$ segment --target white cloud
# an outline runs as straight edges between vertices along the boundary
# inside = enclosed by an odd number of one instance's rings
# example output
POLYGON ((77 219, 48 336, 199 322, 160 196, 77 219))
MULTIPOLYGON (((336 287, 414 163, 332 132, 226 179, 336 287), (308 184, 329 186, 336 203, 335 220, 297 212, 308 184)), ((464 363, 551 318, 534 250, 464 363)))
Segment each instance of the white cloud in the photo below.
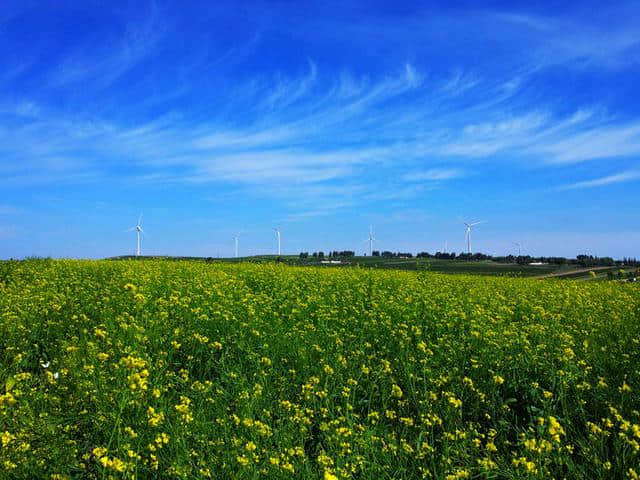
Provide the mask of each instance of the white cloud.
POLYGON ((640 154, 640 122, 628 124, 599 126, 582 131, 572 132, 566 132, 563 137, 552 139, 545 143, 533 146, 533 151, 548 156, 548 161, 554 163, 575 163, 588 160, 621 157, 640 154))
POLYGON ((308 95, 316 82, 317 76, 317 65, 313 62, 309 60, 309 71, 306 76, 298 79, 295 78, 291 79, 286 78, 281 75, 277 76, 271 91, 263 100, 260 106, 267 109, 284 108, 300 100, 308 95))
POLYGON ((424 79, 423 75, 416 71, 416 69, 409 63, 405 63, 405 69, 407 84, 409 87, 414 88, 419 87, 422 83, 424 79))
POLYGON ((150 11, 142 22, 132 22, 123 26, 125 33, 119 37, 106 37, 100 36, 86 42, 84 46, 69 54, 50 74, 50 85, 56 87, 65 87, 83 82, 90 82, 95 85, 105 87, 109 85, 154 53, 156 46, 166 33, 160 20, 161 15, 152 1, 150 11))
MULTIPOLYGON (((491 163, 498 154, 539 168, 554 168, 568 163, 630 155, 640 153, 640 123, 621 122, 597 106, 585 106, 563 115, 554 114, 553 105, 516 109, 513 103, 523 91, 504 87, 512 80, 520 82, 519 76, 490 83, 460 70, 444 79, 428 77, 408 62, 391 75, 355 76, 344 71, 334 76, 322 74, 312 60, 299 77, 253 79, 235 86, 220 101, 228 113, 240 105, 253 105, 242 117, 195 119, 176 111, 143 123, 111 121, 107 118, 60 114, 45 108, 18 125, 0 122, 0 152, 6 160, 0 167, 5 184, 94 181, 111 176, 122 178, 122 166, 127 166, 126 179, 149 182, 222 183, 271 196, 288 191, 291 198, 309 197, 325 200, 333 195, 314 186, 358 185, 358 191, 350 201, 381 199, 400 200, 423 194, 433 184, 467 175, 469 161, 491 163), (482 84, 480 98, 476 89, 482 84), (296 189, 284 188, 295 183, 296 189)), ((32 105, 27 98, 21 104, 32 105)))
POLYGON ((442 88, 445 92, 460 94, 478 85, 480 82, 479 78, 467 72, 460 70, 456 70, 448 80, 444 84, 442 88))
POLYGON ((461 177, 465 175, 464 171, 460 169, 450 168, 435 168, 422 171, 415 171, 402 176, 403 180, 410 182, 437 181, 447 180, 461 177))
POLYGON ((632 170, 602 177, 590 180, 582 181, 560 187, 558 188, 561 190, 591 188, 626 182, 640 179, 640 171, 634 171, 632 170))
POLYGON ((521 55, 540 69, 560 65, 583 68, 590 67, 613 69, 626 68, 640 60, 639 52, 635 50, 640 44, 640 29, 637 22, 637 15, 615 4, 603 6, 600 16, 610 17, 610 22, 606 25, 596 22, 591 22, 577 16, 542 16, 530 14, 503 12, 488 13, 488 18, 501 22, 503 27, 498 34, 503 41, 519 39, 525 44, 521 55))

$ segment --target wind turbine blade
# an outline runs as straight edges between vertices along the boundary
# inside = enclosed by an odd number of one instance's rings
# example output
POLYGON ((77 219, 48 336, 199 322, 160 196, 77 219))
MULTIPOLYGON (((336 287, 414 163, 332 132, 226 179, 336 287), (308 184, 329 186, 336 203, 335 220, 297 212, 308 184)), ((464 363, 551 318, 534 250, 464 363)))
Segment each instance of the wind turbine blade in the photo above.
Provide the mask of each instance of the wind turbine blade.
POLYGON ((470 226, 474 226, 480 224, 487 223, 487 221, 477 221, 479 222, 475 222, 471 224, 470 225, 470 226))
POLYGON ((142 224, 141 223, 143 215, 144 214, 140 213, 137 224, 138 226, 142 224))

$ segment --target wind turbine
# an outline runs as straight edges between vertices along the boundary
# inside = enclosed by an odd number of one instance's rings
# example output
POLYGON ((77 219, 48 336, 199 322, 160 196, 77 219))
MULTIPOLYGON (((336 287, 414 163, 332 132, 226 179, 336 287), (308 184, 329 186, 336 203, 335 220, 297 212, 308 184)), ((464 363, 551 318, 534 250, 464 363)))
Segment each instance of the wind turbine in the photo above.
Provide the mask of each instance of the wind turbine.
POLYGON ((238 247, 240 232, 236 233, 232 238, 234 239, 235 247, 235 258, 238 258, 238 247))
POLYGON ((372 228, 371 225, 369 230, 369 234, 368 238, 364 241, 369 243, 369 253, 371 257, 372 255, 372 248, 373 242, 377 241, 376 240, 373 236, 372 228))
POLYGON ((276 232, 277 239, 278 245, 278 256, 282 255, 281 254, 281 233, 279 229, 277 228, 272 229, 276 232))
POLYGON ((486 223, 485 221, 480 221, 471 223, 465 222, 462 223, 466 226, 466 228, 467 250, 468 254, 471 254, 471 237, 472 227, 479 224, 486 223))
POLYGON ((136 257, 140 256, 141 252, 141 236, 144 232, 141 225, 142 217, 142 212, 139 216, 137 224, 133 227, 125 231, 129 232, 134 231, 135 231, 137 235, 137 242, 136 257))
POLYGON ((521 244, 517 242, 514 242, 514 245, 517 246, 518 250, 518 256, 521 256, 521 244))

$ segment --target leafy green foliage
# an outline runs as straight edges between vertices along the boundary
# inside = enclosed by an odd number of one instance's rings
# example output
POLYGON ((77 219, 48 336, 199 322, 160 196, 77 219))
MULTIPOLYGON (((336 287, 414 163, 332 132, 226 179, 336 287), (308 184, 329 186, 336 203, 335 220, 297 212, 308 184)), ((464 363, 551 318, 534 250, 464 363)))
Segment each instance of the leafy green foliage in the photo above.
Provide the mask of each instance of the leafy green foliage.
POLYGON ((640 289, 631 283, 566 282, 362 269, 300 268, 269 264, 145 261, 100 262, 47 260, 3 264, 0 286, 0 478, 198 478, 451 479, 474 478, 632 478, 640 472, 640 289))

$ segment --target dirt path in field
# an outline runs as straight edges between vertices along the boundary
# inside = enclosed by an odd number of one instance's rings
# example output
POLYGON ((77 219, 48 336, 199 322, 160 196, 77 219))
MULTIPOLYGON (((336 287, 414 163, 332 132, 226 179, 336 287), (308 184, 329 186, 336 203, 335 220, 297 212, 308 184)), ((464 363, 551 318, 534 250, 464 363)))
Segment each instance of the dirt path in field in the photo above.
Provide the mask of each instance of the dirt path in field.
POLYGON ((585 268, 565 271, 559 272, 555 272, 534 277, 535 278, 554 278, 560 277, 567 276, 579 273, 586 273, 590 271, 596 271, 600 270, 611 269, 611 266, 599 266, 597 267, 585 268))

